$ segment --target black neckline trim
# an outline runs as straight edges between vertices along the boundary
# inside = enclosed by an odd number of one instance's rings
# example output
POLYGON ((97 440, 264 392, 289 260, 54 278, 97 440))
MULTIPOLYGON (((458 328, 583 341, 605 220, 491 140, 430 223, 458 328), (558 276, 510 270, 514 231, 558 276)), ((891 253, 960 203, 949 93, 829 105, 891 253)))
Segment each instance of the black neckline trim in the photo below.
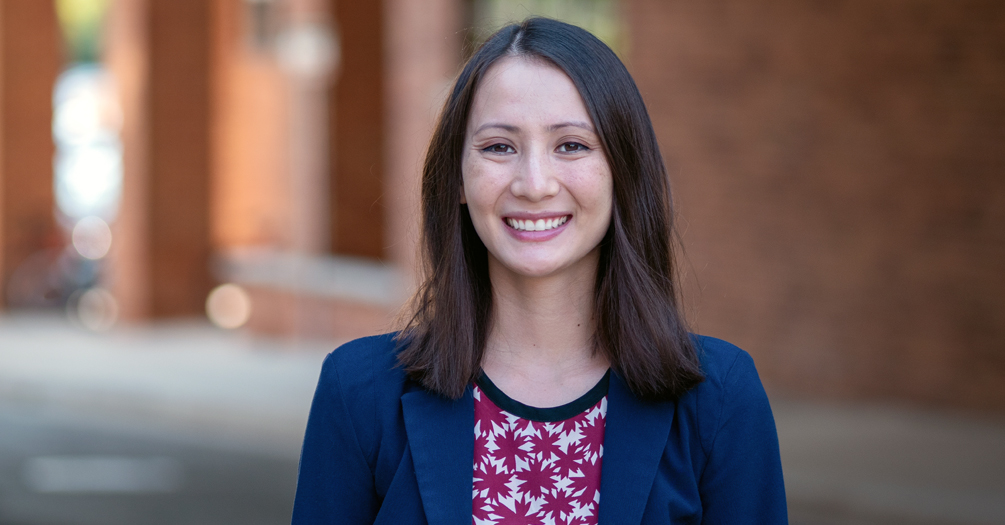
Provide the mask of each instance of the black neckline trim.
POLYGON ((584 411, 602 400, 608 393, 611 372, 609 368, 602 379, 587 392, 578 398, 566 404, 554 407, 542 408, 529 406, 511 398, 503 392, 482 372, 476 380, 476 384, 487 397, 500 408, 505 411, 524 419, 539 422, 554 422, 566 420, 584 411))

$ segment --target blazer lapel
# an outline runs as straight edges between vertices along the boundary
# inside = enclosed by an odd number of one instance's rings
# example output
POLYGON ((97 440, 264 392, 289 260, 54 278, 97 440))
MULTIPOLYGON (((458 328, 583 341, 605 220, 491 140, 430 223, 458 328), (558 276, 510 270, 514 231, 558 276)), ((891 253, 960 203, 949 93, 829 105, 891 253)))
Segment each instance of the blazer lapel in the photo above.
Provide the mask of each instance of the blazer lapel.
POLYGON ((461 399, 453 401, 422 390, 408 392, 402 396, 403 414, 408 441, 415 467, 415 473, 426 517, 430 525, 470 523, 472 514, 472 489, 474 434, 474 407, 472 394, 470 386, 461 399))
POLYGON ((640 524, 658 467, 669 437, 676 406, 671 402, 644 402, 635 397, 617 374, 612 373, 608 394, 608 406, 605 427, 600 495, 599 525, 640 524))

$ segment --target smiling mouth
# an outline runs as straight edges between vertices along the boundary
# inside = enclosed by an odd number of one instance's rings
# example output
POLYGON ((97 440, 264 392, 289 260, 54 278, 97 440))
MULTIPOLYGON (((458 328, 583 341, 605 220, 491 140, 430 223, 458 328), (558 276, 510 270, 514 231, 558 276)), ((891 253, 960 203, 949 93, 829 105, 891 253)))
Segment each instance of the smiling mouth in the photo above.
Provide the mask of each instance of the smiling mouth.
POLYGON ((566 215, 561 217, 545 219, 529 220, 523 220, 511 218, 505 218, 506 224, 512 228, 519 231, 545 231, 554 229, 559 227, 566 223, 571 216, 566 215))

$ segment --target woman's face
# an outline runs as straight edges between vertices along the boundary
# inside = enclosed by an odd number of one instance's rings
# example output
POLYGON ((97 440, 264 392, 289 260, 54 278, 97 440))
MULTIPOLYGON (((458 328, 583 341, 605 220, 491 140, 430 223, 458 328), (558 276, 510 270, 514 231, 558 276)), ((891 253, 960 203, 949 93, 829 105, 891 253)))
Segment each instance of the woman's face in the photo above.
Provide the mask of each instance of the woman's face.
POLYGON ((599 256, 599 244, 609 227, 612 211, 612 174, 599 139, 581 96, 570 78, 560 69, 544 61, 518 57, 506 57, 490 67, 481 81, 474 96, 467 126, 462 166, 463 182, 462 202, 466 203, 475 229, 488 250, 491 272, 506 271, 510 276, 543 277, 568 272, 592 279, 599 256))

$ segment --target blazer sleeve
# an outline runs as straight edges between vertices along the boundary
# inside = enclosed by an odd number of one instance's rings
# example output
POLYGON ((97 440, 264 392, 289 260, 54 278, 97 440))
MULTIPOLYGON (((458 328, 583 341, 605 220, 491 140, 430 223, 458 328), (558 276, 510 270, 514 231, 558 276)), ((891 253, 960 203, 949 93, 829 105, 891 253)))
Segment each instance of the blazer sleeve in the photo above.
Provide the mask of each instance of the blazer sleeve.
POLYGON ((708 461, 699 481, 704 524, 787 524, 787 512, 777 434, 768 399, 757 374, 753 361, 747 353, 741 351, 737 355, 724 379, 719 403, 720 409, 715 432, 707 449, 708 461))
POLYGON ((366 524, 373 523, 379 504, 374 488, 374 475, 361 446, 346 403, 335 354, 330 354, 324 362, 310 412, 302 450, 292 520, 293 525, 341 523, 339 524, 366 524))

